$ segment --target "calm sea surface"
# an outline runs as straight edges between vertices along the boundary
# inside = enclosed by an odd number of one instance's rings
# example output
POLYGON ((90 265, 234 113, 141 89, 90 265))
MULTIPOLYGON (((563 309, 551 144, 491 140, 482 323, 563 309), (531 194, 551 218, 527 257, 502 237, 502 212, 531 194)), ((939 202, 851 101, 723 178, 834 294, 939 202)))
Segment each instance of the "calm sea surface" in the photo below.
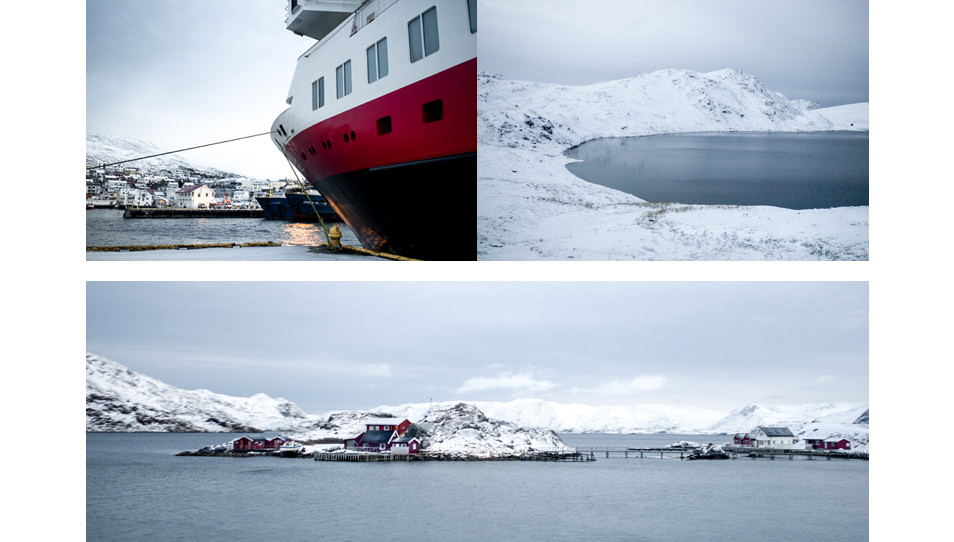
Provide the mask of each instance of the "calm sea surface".
MULTIPOLYGON (((88 434, 86 438, 86 524, 88 540, 216 540, 273 537, 303 540, 360 540, 383 538, 391 540, 692 540, 868 540, 868 461, 774 460, 681 461, 677 459, 600 458, 589 463, 489 462, 340 463, 266 457, 231 458, 175 457, 174 453, 227 442, 236 434, 88 434)), ((575 435, 562 435, 570 446, 660 446, 680 440, 723 443, 727 437, 676 435, 575 435)))
MULTIPOLYGON (((86 246, 237 243, 273 241, 288 246, 314 246, 326 241, 318 223, 292 222, 281 220, 266 220, 262 218, 172 218, 124 219, 122 210, 97 209, 86 211, 86 246)), ((337 222, 342 232, 342 244, 361 246, 353 232, 342 222, 337 222)))
POLYGON ((774 133, 713 133, 679 134, 624 138, 607 138, 588 141, 566 153, 580 161, 566 165, 571 172, 588 181, 629 193, 650 202, 676 202, 688 204, 767 205, 793 209, 825 208, 868 205, 868 132, 838 132, 774 133))

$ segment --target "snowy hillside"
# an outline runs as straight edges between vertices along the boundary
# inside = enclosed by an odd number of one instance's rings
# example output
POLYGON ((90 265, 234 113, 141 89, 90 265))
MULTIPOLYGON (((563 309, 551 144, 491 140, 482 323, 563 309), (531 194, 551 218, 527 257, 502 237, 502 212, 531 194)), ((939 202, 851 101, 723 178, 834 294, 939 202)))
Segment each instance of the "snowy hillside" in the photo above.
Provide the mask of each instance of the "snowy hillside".
MULTIPOLYGON (((727 413, 706 409, 695 409, 662 405, 612 406, 593 406, 577 404, 564 404, 532 399, 522 399, 509 402, 469 402, 491 418, 507 420, 520 426, 546 428, 558 432, 712 434, 733 434, 739 432, 747 432, 760 425, 785 425, 797 435, 815 438, 845 437, 852 442, 853 449, 867 448, 868 438, 867 403, 842 402, 785 406, 765 406, 753 403, 727 413)), ((433 409, 452 408, 455 402, 423 403, 376 407, 374 411, 387 412, 395 416, 412 420, 422 419, 433 409)))
POLYGON ((306 414, 294 404, 281 398, 274 399, 262 394, 241 398, 217 394, 207 390, 184 390, 129 370, 121 364, 87 352, 86 361, 86 428, 87 432, 214 432, 227 431, 256 432, 268 430, 293 430, 313 425, 318 419, 306 414))
POLYGON ((786 425, 797 435, 815 438, 849 438, 854 449, 868 450, 868 404, 844 402, 785 406, 765 406, 753 403, 727 413, 714 410, 657 405, 601 406, 556 403, 534 399, 521 399, 508 402, 466 402, 411 403, 395 406, 381 406, 365 411, 336 411, 320 415, 309 415, 289 401, 258 394, 248 398, 229 397, 206 390, 183 390, 130 370, 116 362, 88 353, 86 366, 87 408, 87 431, 152 431, 156 432, 219 431, 249 432, 284 431, 297 441, 335 443, 363 432, 367 419, 393 416, 410 420, 424 430, 424 441, 434 452, 489 456, 522 454, 527 451, 558 448, 564 445, 555 432, 717 434, 747 432, 759 425, 786 425))
MULTIPOLYGON (((534 451, 566 449, 565 445, 554 431, 538 427, 528 428, 503 420, 490 418, 472 404, 450 402, 436 405, 422 405, 412 417, 403 412, 395 412, 383 407, 372 411, 351 411, 330 413, 326 421, 313 429, 289 435, 291 439, 312 443, 329 442, 357 436, 365 430, 366 419, 395 416, 408 419, 421 430, 422 448, 429 453, 474 458, 512 457, 534 451)), ((331 446, 324 449, 329 450, 340 446, 331 446)))
POLYGON ((789 427, 796 436, 808 438, 844 438, 850 440, 853 450, 867 452, 869 440, 868 403, 833 403, 787 406, 765 406, 754 403, 733 411, 723 419, 709 427, 708 431, 728 433, 747 432, 758 425, 777 425, 789 427))
MULTIPOLYGON (((86 156, 87 166, 93 166, 111 163, 164 153, 175 149, 161 149, 148 142, 131 138, 126 138, 96 134, 87 134, 86 145, 86 156)), ((169 154, 142 160, 138 160, 122 165, 135 168, 148 175, 157 175, 177 177, 200 174, 216 177, 229 177, 237 175, 214 168, 195 165, 184 159, 178 154, 169 154)))
POLYGON ((670 260, 863 260, 868 258, 868 207, 798 211, 762 206, 745 207, 666 204, 649 204, 633 196, 581 180, 566 169, 565 149, 591 139, 671 133, 725 131, 814 131, 867 129, 867 104, 820 109, 806 100, 791 100, 764 87, 756 78, 737 70, 728 69, 707 73, 679 70, 662 70, 626 79, 581 86, 570 86, 506 80, 497 75, 478 74, 478 258, 501 260, 550 259, 614 260, 623 259, 670 260))
MULTIPOLYGON (((522 426, 548 428, 558 432, 599 433, 702 433, 725 416, 724 412, 705 409, 694 409, 661 405, 617 406, 593 406, 581 404, 558 403, 533 399, 519 399, 508 402, 468 402, 493 418, 507 420, 522 426)), ((395 415, 413 420, 422 418, 431 406, 425 403, 378 407, 374 410, 388 411, 395 415)), ((442 402, 434 405, 442 408, 451 407, 455 402, 442 402)))

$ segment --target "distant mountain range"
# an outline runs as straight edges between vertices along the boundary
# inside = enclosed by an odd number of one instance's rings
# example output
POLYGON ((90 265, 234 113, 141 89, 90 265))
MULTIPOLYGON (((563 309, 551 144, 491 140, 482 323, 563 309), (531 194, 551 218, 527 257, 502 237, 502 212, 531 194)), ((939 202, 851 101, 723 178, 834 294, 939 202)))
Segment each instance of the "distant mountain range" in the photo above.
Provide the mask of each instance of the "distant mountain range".
MULTIPOLYGON (((87 134, 86 143, 86 155, 87 167, 114 163, 169 152, 177 149, 161 149, 152 143, 136 139, 96 134, 87 134)), ((240 175, 215 168, 194 165, 177 154, 169 154, 130 162, 124 165, 137 169, 144 174, 176 178, 198 175, 221 178, 226 177, 241 177, 240 175)))
POLYGON ((340 411, 311 416, 288 400, 260 394, 247 398, 238 398, 202 390, 183 390, 130 370, 117 362, 87 353, 87 432, 248 432, 281 431, 294 433, 297 438, 315 440, 353 437, 363 429, 364 420, 371 417, 394 416, 425 424, 436 441, 444 441, 457 434, 456 449, 478 450, 499 444, 502 430, 508 437, 501 439, 512 445, 544 447, 544 443, 559 445, 549 434, 553 432, 718 434, 746 432, 759 425, 786 425, 797 435, 815 438, 847 438, 855 449, 866 450, 868 442, 868 404, 845 402, 789 406, 764 406, 753 402, 726 415, 717 411, 652 405, 626 406, 594 406, 525 399, 508 402, 446 402, 380 406, 367 411, 340 411), (461 428, 476 428, 482 425, 498 437, 487 442, 486 436, 458 433, 461 428), (459 427, 451 433, 448 427, 459 427))

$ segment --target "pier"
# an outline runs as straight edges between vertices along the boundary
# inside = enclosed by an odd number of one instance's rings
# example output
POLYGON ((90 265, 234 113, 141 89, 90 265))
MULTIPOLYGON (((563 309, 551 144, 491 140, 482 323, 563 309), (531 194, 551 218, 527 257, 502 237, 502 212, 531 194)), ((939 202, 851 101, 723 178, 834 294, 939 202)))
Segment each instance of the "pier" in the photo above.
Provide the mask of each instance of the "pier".
MULTIPOLYGON (((810 460, 822 458, 826 460, 837 459, 841 460, 854 459, 868 460, 868 454, 859 452, 816 450, 798 450, 759 448, 735 446, 723 446, 723 451, 729 455, 732 460, 740 457, 755 459, 766 459, 773 460, 777 457, 792 460, 798 457, 810 460)), ((587 447, 589 448, 578 448, 579 453, 606 458, 635 458, 639 459, 648 458, 664 459, 673 458, 685 459, 692 454, 693 448, 648 448, 626 447, 587 447)))
POLYGON ((316 452, 312 455, 315 461, 373 462, 408 461, 536 461, 559 462, 589 462, 597 460, 593 454, 584 454, 577 450, 553 449, 518 455, 509 456, 489 457, 470 456, 457 454, 429 453, 425 451, 417 454, 364 453, 346 452, 316 452))
POLYGON ((156 208, 136 207, 126 206, 123 216, 123 218, 264 218, 264 211, 260 209, 200 209, 178 208, 156 208))
POLYGON ((100 246, 89 246, 85 249, 89 252, 130 252, 156 250, 177 250, 184 249, 189 250, 207 248, 228 248, 251 247, 278 247, 283 246, 279 243, 268 241, 264 242, 230 243, 185 244, 142 245, 122 245, 100 246))

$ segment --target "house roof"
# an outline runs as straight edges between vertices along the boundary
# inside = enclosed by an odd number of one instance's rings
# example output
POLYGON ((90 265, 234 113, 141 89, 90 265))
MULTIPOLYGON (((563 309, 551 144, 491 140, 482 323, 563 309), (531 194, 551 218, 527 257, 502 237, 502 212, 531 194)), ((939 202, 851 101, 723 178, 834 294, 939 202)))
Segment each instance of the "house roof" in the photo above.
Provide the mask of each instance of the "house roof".
POLYGON ((412 424, 406 432, 401 436, 396 438, 391 442, 396 443, 406 443, 412 440, 417 440, 418 434, 418 430, 417 426, 412 424))
POLYGON ((201 185, 197 185, 187 186, 179 189, 176 193, 180 193, 184 194, 186 193, 190 193, 200 188, 206 186, 203 184, 199 184, 201 185))
POLYGON ((766 436, 789 437, 794 437, 795 435, 786 427, 778 427, 760 426, 758 427, 766 436))
POLYGON ((392 431, 366 431, 361 439, 361 444, 382 444, 390 442, 391 438, 395 433, 392 431))
POLYGON ((365 420, 365 425, 399 425, 407 419, 401 419, 391 417, 393 418, 372 418, 365 420))

